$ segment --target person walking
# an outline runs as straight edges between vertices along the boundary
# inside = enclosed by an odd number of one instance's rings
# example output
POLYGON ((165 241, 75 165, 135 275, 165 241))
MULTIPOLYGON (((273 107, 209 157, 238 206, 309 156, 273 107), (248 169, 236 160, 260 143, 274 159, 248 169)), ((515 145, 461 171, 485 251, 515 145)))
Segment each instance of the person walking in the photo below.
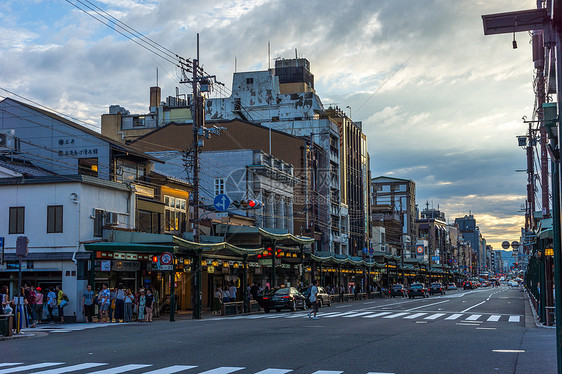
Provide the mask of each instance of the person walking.
POLYGON ((35 300, 36 296, 35 287, 28 281, 24 290, 27 312, 29 320, 30 319, 31 325, 30 327, 34 328, 36 327, 35 320, 36 322, 35 313, 35 300))
POLYGON ((35 291, 35 324, 37 324, 41 323, 43 315, 44 299, 44 295, 43 295, 41 287, 37 287, 35 291))
POLYGON ((127 289, 125 294, 124 305, 124 322, 132 322, 133 305, 134 297, 132 294, 130 289, 127 289))
POLYGON ((110 306, 108 310, 109 318, 109 322, 112 323, 114 318, 115 313, 116 301, 116 288, 109 288, 110 296, 109 298, 110 306))
POLYGON ((216 286, 213 298, 212 310, 213 314, 216 314, 220 313, 221 306, 222 300, 222 292, 218 285, 216 286))
POLYGON ((309 299, 311 303, 313 308, 312 312, 314 315, 312 318, 311 313, 311 312, 308 313, 308 317, 314 319, 318 319, 317 315, 318 309, 318 300, 317 302, 318 287, 317 289, 318 281, 314 279, 311 289, 311 291, 309 299))
POLYGON ((229 297, 230 301, 231 301, 235 302, 237 299, 236 295, 237 291, 237 287, 235 286, 233 281, 231 281, 229 289, 229 297))
POLYGON ((104 322, 104 318, 106 323, 107 321, 108 323, 108 313, 110 306, 110 292, 108 288, 107 289, 107 284, 103 284, 102 286, 102 290, 100 292, 98 297, 100 301, 100 303, 101 317, 100 322, 104 322))
POLYGON ((146 322, 152 322, 152 315, 154 300, 151 289, 149 288, 148 288, 146 294, 145 308, 146 314, 146 322))
POLYGON ((92 289, 92 286, 88 284, 87 286, 87 290, 83 293, 82 302, 82 307, 84 314, 86 317, 88 323, 92 323, 93 322, 93 318, 95 306, 93 301, 94 299, 94 293, 92 289))
POLYGON ((49 291, 47 295, 47 299, 48 317, 51 324, 55 323, 54 322, 53 309, 58 306, 57 305, 57 297, 53 287, 50 287, 49 291))

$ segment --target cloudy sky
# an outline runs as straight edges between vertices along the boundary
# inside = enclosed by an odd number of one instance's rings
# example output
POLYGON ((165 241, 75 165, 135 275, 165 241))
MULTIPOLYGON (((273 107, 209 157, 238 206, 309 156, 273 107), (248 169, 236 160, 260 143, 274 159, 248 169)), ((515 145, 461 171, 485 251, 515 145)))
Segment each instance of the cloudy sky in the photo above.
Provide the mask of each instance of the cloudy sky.
MULTIPOLYGON (((317 93, 325 103, 337 103, 342 109, 350 105, 352 118, 362 122, 368 141, 373 176, 386 175, 415 180, 417 188, 417 203, 423 207, 426 201, 444 211, 450 220, 472 212, 488 242, 498 249, 502 240, 517 240, 524 220, 520 209, 525 200, 525 174, 514 171, 525 168, 525 152, 516 145, 516 136, 525 132, 522 115, 531 118, 534 102, 530 36, 526 33, 517 33, 518 49, 511 49, 512 35, 484 36, 481 15, 536 7, 535 0, 454 1, 404 0, 160 0, 0 0, 0 87, 87 122, 99 130, 100 116, 112 104, 119 104, 136 113, 147 112, 149 87, 155 84, 155 71, 158 66, 163 96, 174 95, 179 79, 177 69, 169 62, 147 51, 76 8, 71 3, 84 7, 92 3, 174 52, 186 58, 194 58, 196 33, 200 33, 202 62, 205 69, 230 86, 236 59, 238 71, 267 69, 267 43, 271 41, 271 57, 292 58, 296 52, 310 61, 317 93)), ((13 96, 0 90, 2 97, 13 96)))

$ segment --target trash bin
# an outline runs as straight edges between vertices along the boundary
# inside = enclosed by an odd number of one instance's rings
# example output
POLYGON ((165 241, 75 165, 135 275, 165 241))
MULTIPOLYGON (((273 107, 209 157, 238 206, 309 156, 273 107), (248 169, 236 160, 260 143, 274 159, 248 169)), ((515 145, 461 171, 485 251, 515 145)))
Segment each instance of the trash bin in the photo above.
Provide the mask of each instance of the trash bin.
POLYGON ((13 322, 13 316, 14 315, 11 314, 7 315, 0 315, 0 336, 12 336, 13 322))

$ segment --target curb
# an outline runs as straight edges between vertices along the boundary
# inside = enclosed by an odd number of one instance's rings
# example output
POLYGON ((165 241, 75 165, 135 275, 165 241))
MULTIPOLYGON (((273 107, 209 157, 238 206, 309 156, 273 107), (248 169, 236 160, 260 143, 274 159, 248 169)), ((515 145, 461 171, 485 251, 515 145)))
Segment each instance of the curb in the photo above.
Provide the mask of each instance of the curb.
MULTIPOLYGON (((527 301, 526 306, 526 317, 527 315, 527 309, 530 309, 532 313, 533 320, 536 328, 554 329, 557 327, 555 326, 547 326, 540 323, 538 315, 532 303, 528 294, 527 290, 526 289, 524 293, 527 301)), ((527 326, 527 317, 526 319, 526 328, 527 326)))

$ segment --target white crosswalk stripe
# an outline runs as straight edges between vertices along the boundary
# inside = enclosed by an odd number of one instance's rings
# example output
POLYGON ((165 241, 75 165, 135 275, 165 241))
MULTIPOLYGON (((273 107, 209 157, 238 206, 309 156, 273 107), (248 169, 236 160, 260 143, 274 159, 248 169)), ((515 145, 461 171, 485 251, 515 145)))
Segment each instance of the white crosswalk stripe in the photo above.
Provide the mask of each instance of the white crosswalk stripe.
POLYGON ((404 319, 414 319, 425 315, 428 313, 417 313, 404 317, 404 319))
POLYGON ((373 318, 386 315, 389 314, 391 314, 391 312, 381 312, 379 313, 374 313, 376 314, 368 315, 361 318, 373 318))
POLYGON ((254 374, 285 374, 293 371, 294 370, 284 369, 266 369, 254 374))
POLYGON ((465 319, 467 321, 475 321, 479 319, 482 315, 480 314, 474 314, 470 316, 465 319))
POLYGON ((501 315, 494 315, 490 316, 487 320, 489 322, 495 322, 499 321, 499 320, 501 317, 501 315))
POLYGON ((200 373, 201 374, 227 374, 232 373, 236 371, 242 370, 245 368, 243 367, 218 367, 220 368, 213 369, 200 373))
POLYGON ((508 322, 520 322, 520 316, 518 315, 514 315, 509 317, 508 322))
POLYGON ((371 312, 360 312, 362 313, 357 313, 349 315, 343 316, 343 318, 351 318, 365 315, 373 313, 371 312))
POLYGON ((340 317, 342 316, 357 313, 352 311, 353 312, 344 312, 328 316, 323 316, 326 318, 340 317))
POLYGON ((320 371, 316 371, 313 373, 311 374, 340 374, 344 372, 342 371, 334 371, 318 370, 320 371))
POLYGON ((44 370, 42 371, 34 372, 31 374, 59 374, 88 369, 100 366, 107 365, 107 363, 86 363, 82 364, 74 365, 60 368, 44 370))
POLYGON ((382 317, 385 318, 390 319, 395 318, 409 314, 410 313, 406 313, 405 312, 401 313, 397 313, 392 315, 382 317))
POLYGON ((198 367, 197 366, 179 365, 175 365, 169 367, 158 369, 143 373, 144 374, 170 374, 179 372, 187 370, 198 367))
POLYGON ((116 374, 139 369, 146 367, 153 366, 149 364, 127 364, 129 365, 125 365, 114 368, 107 369, 99 371, 91 372, 88 374, 116 374))
POLYGON ((445 318, 445 320, 455 320, 462 316, 463 316, 463 314, 455 313, 457 314, 452 314, 452 315, 445 318))
POLYGON ((437 313, 432 315, 431 315, 424 318, 426 320, 434 320, 443 316, 444 315, 446 314, 444 313, 437 313))
POLYGON ((53 366, 62 365, 65 363, 51 362, 44 362, 46 363, 42 363, 15 367, 0 370, 0 374, 4 374, 21 372, 24 371, 31 370, 48 367, 53 366))

